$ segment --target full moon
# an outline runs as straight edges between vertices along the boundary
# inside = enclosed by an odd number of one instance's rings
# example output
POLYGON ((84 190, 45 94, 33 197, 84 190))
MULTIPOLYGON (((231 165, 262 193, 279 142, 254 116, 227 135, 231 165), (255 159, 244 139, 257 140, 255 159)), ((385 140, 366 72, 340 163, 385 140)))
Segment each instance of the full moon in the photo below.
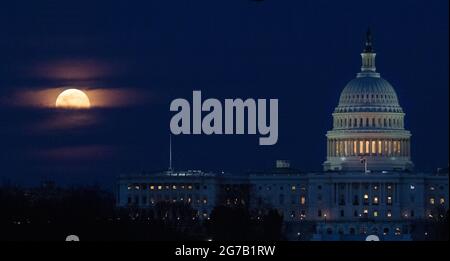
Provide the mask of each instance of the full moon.
POLYGON ((88 97, 83 91, 76 89, 68 89, 63 91, 63 92, 59 94, 56 100, 56 108, 60 108, 81 109, 90 108, 90 102, 88 97))

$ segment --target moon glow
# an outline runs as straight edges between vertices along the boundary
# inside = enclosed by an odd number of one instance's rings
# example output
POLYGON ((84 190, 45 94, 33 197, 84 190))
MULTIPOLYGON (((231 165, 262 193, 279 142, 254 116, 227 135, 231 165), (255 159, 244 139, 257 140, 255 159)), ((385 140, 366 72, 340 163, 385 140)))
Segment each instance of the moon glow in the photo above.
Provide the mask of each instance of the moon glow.
POLYGON ((90 101, 87 95, 83 91, 76 89, 68 89, 63 91, 63 92, 59 94, 56 100, 56 104, 55 104, 57 108, 76 109, 85 109, 90 108, 90 101))

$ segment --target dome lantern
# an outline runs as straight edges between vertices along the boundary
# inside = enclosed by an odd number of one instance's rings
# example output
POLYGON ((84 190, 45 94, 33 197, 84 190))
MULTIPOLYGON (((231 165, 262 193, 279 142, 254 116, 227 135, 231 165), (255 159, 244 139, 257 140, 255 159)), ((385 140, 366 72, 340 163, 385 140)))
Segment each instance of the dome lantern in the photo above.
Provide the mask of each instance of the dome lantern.
POLYGON ((373 45, 373 40, 371 31, 368 29, 366 34, 366 38, 365 47, 362 53, 361 54, 362 62, 361 73, 358 74, 358 77, 369 76, 375 77, 379 77, 379 74, 376 73, 376 68, 375 63, 376 53, 374 52, 373 45))

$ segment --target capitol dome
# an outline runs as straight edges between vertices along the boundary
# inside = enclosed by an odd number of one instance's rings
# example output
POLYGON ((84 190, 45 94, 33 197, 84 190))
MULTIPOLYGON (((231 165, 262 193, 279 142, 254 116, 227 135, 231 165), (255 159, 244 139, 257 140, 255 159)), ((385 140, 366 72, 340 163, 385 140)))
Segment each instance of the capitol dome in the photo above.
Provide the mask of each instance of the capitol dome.
POLYGON ((339 104, 334 112, 366 111, 376 111, 399 112, 403 112, 399 104, 396 92, 390 83, 379 76, 364 75, 360 75, 348 83, 340 95, 339 104))
POLYGON ((397 94, 391 84, 380 76, 376 69, 375 62, 376 54, 372 46, 372 37, 370 31, 368 31, 364 50, 361 54, 362 62, 361 70, 356 77, 347 84, 341 93, 338 105, 333 112, 333 129, 327 132, 327 159, 324 163, 324 171, 399 171, 412 170, 413 164, 410 159, 410 132, 404 129, 404 118, 405 114, 400 106, 397 94))

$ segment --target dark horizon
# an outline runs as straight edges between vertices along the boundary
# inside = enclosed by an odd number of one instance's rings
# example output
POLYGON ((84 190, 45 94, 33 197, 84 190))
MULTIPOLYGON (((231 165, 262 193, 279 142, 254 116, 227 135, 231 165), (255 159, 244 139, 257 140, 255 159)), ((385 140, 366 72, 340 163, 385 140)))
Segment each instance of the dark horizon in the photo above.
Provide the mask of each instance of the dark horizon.
POLYGON ((99 184, 110 188, 119 173, 160 170, 168 168, 170 103, 175 98, 192 99, 192 90, 201 90, 204 98, 279 98, 279 140, 275 146, 258 146, 258 135, 178 136, 173 138, 174 169, 199 169, 237 173, 273 168, 276 159, 290 160, 293 167, 303 171, 319 171, 326 156, 326 131, 332 127, 331 114, 338 102, 340 92, 359 70, 366 29, 370 27, 374 36, 374 48, 377 53, 377 70, 395 89, 405 113, 406 128, 412 132, 412 158, 416 171, 434 171, 438 168, 448 168, 449 149, 448 1, 411 1, 407 4, 381 0, 369 7, 359 1, 284 1, 215 1, 180 2, 176 7, 163 1, 131 4, 113 1, 109 4, 68 4, 46 1, 24 5, 19 3, 5 4, 0 13, 0 144, 1 179, 24 185, 36 184, 44 180, 53 180, 60 184, 99 184), (75 111, 56 110, 48 106, 54 102, 55 92, 66 86, 73 86, 87 90, 96 106, 91 110, 75 111))

